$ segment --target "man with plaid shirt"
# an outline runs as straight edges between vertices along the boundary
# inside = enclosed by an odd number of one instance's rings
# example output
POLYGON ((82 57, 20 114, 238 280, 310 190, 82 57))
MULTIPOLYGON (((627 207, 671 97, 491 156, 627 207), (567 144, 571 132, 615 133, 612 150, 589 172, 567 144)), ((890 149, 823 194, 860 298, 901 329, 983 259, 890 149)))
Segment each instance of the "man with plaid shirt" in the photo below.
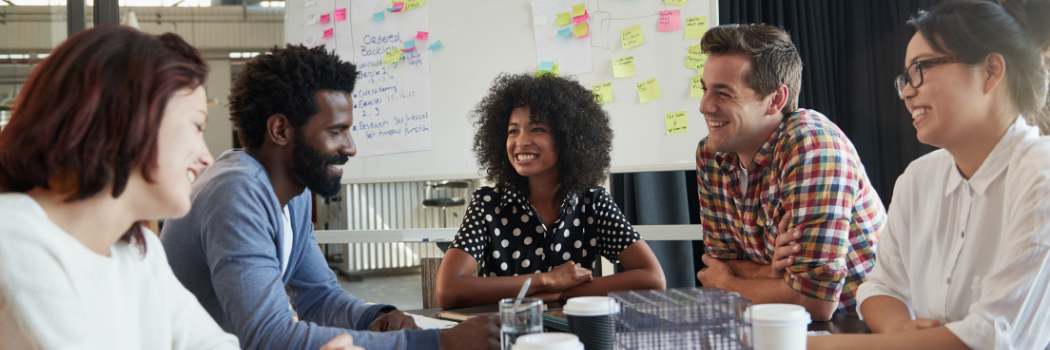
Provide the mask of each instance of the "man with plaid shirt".
POLYGON ((828 320, 837 309, 854 315, 856 290, 874 264, 875 247, 885 219, 885 209, 870 183, 856 150, 841 130, 817 111, 796 108, 802 67, 800 58, 787 33, 776 27, 765 25, 734 25, 712 28, 702 39, 702 51, 709 55, 701 79, 705 92, 700 106, 710 133, 700 142, 697 151, 698 191, 702 212, 706 251, 702 261, 708 266, 696 275, 703 285, 736 292, 756 303, 790 303, 804 306, 815 320, 828 320))

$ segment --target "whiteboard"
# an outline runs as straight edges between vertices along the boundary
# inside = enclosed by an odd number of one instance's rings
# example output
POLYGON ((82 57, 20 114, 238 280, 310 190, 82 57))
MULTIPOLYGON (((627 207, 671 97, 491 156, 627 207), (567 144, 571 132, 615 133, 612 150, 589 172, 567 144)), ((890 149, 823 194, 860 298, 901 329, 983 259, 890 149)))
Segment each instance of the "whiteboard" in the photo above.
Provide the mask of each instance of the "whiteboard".
MULTIPOLYGON (((698 111, 700 98, 690 98, 690 79, 698 73, 684 64, 688 46, 700 43, 699 39, 684 40, 684 18, 706 16, 709 28, 718 24, 717 0, 689 0, 686 6, 668 5, 658 0, 580 0, 585 3, 590 16, 590 38, 594 71, 574 76, 587 88, 594 84, 612 82, 614 101, 602 105, 610 115, 614 132, 611 172, 630 172, 684 170, 695 169, 695 147, 708 132, 703 117, 698 111), (689 122, 690 132, 666 136, 664 114, 685 109, 689 122), (681 30, 669 32, 657 32, 658 11, 681 9, 681 30), (644 104, 639 101, 635 84, 656 77, 663 97, 644 104), (645 43, 630 49, 622 49, 619 30, 641 24, 645 43), (634 55, 636 76, 628 78, 614 78, 611 59, 634 55)), ((428 0, 430 42, 441 40, 444 46, 430 53, 430 101, 432 149, 425 151, 352 158, 344 167, 343 183, 359 183, 481 178, 472 148, 474 129, 470 114, 486 93, 494 78, 501 73, 533 72, 538 67, 531 0, 464 1, 460 0, 428 0)), ((301 3, 289 2, 286 8, 285 41, 294 44, 302 43, 303 11, 301 3)), ((336 6, 350 8, 348 0, 335 0, 336 6)), ((348 60, 353 57, 350 51, 340 52, 341 58, 348 60)), ((353 50, 341 46, 338 51, 353 50)))

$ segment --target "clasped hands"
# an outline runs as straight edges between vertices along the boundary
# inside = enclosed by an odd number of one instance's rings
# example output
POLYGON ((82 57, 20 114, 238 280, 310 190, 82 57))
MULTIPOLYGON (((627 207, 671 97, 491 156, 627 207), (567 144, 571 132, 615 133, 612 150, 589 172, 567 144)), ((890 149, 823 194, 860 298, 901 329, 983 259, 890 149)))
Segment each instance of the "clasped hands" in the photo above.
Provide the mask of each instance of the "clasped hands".
POLYGON ((785 214, 778 224, 778 234, 775 239, 773 256, 770 264, 760 264, 749 261, 743 261, 731 265, 716 258, 707 255, 701 256, 706 267, 697 273, 697 278, 703 286, 725 289, 736 278, 782 278, 785 270, 796 262, 797 258, 796 254, 800 253, 800 246, 796 241, 801 238, 801 231, 796 227, 789 230, 790 214, 785 214))

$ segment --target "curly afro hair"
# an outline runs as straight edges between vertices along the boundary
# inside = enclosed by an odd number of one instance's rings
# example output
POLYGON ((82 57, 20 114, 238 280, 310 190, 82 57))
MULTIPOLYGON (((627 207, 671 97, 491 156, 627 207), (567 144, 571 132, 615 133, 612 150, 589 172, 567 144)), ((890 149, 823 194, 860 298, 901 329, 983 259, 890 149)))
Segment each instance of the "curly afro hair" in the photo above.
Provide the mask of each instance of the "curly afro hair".
POLYGON ((316 94, 320 90, 341 91, 352 95, 358 73, 354 64, 340 61, 338 55, 328 52, 324 46, 309 48, 302 45, 288 45, 283 49, 275 46, 269 53, 257 56, 245 64, 244 70, 240 73, 231 91, 229 106, 232 121, 237 125, 239 141, 246 147, 256 148, 262 145, 266 131, 266 123, 269 117, 275 114, 283 114, 289 121, 291 125, 297 129, 308 123, 310 117, 320 112, 316 94))
POLYGON ((576 194, 599 185, 603 182, 611 162, 610 154, 613 134, 607 113, 602 109, 593 93, 575 81, 547 74, 536 77, 530 74, 511 75, 504 72, 496 78, 489 94, 481 101, 473 112, 477 131, 473 147, 479 166, 487 172, 487 179, 499 187, 512 188, 522 192, 527 196, 529 192, 528 179, 518 174, 509 159, 506 147, 510 115, 514 109, 526 106, 530 107, 530 119, 550 125, 553 141, 558 153, 559 177, 560 187, 556 196, 563 199, 568 194, 576 194))

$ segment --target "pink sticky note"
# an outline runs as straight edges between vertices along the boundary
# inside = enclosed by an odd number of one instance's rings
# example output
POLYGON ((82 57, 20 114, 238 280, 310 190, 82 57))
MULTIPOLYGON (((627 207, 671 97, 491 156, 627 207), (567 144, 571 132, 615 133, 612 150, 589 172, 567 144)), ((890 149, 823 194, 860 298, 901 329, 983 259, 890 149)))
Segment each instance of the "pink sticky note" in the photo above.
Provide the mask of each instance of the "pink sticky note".
POLYGON ((680 26, 680 10, 671 10, 667 11, 659 11, 658 27, 658 31, 662 32, 675 31, 679 30, 680 26))
POLYGON ((580 16, 574 17, 573 20, 574 23, 578 23, 583 22, 589 19, 589 15, 587 11, 585 10, 584 14, 580 16))
POLYGON ((392 8, 395 8, 395 10, 390 12, 402 12, 404 7, 405 2, 396 2, 398 3, 394 3, 392 8))
POLYGON ((428 32, 418 31, 416 36, 415 39, 420 40, 425 40, 428 38, 429 34, 428 32))
POLYGON ((346 19, 346 10, 347 9, 344 8, 340 9, 336 9, 335 12, 335 21, 345 21, 346 19))
POLYGON ((320 16, 320 18, 319 23, 323 23, 321 24, 328 23, 330 20, 330 14, 324 14, 320 16))
POLYGON ((416 50, 416 48, 414 45, 413 47, 406 49, 401 49, 402 52, 407 52, 416 50))
POLYGON ((332 28, 328 28, 330 29, 326 29, 323 33, 323 37, 321 38, 329 38, 333 36, 334 34, 334 29, 332 28))

